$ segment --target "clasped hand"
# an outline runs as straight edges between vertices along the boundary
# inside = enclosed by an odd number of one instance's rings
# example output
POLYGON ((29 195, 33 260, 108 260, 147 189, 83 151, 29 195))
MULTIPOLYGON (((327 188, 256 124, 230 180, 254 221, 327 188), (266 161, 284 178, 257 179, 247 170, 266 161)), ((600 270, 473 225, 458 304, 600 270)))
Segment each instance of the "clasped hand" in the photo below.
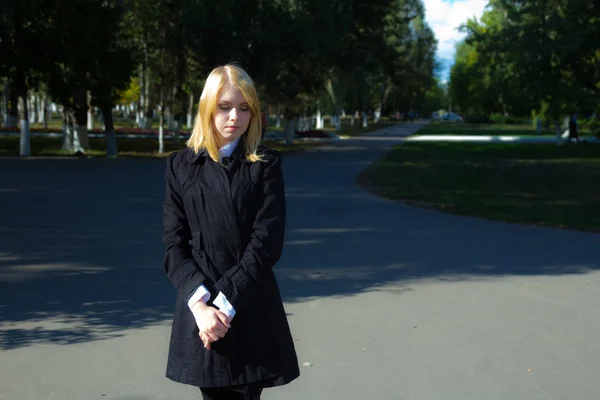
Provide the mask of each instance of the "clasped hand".
POLYGON ((217 341, 226 335, 230 326, 231 318, 216 308, 209 306, 202 302, 197 302, 192 308, 192 312, 199 330, 199 335, 206 349, 210 349, 210 344, 217 341))

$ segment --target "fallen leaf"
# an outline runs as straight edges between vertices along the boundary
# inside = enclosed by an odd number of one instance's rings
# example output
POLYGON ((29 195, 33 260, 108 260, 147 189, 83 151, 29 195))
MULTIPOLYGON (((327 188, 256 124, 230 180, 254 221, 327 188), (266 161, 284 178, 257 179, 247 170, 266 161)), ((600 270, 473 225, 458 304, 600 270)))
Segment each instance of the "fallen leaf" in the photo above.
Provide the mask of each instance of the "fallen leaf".
POLYGON ((309 367, 313 365, 313 364, 309 362, 305 362, 304 361, 303 366, 309 367))
POLYGON ((530 368, 529 370, 528 368, 528 372, 532 372, 534 371, 530 368))

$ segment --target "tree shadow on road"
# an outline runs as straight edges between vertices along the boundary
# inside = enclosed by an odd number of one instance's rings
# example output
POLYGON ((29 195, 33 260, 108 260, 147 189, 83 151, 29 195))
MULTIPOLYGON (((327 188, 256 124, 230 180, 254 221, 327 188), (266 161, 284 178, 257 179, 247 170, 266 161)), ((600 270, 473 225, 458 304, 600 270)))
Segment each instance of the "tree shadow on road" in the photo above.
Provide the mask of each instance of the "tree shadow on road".
MULTIPOLYGON (((2 166, 20 172, 1 178, 0 233, 0 349, 11 349, 43 343, 72 344, 117 337, 129 329, 170 323, 175 294, 162 269, 161 217, 164 163, 158 160, 73 160, 64 174, 62 161, 47 160, 29 164, 19 161, 2 166)), ((526 276, 582 274, 599 269, 597 246, 600 235, 521 226, 461 217, 410 207, 376 198, 359 190, 351 178, 365 163, 357 154, 352 170, 344 174, 335 168, 330 172, 320 164, 310 167, 322 172, 318 182, 294 171, 304 171, 307 157, 318 163, 322 156, 289 156, 286 162, 288 201, 288 226, 284 254, 276 268, 284 300, 288 302, 302 302, 318 297, 352 296, 368 291, 385 289, 400 293, 425 280, 447 281, 501 279, 508 276, 526 276)), ((323 161, 335 165, 335 160, 330 157, 323 161)))

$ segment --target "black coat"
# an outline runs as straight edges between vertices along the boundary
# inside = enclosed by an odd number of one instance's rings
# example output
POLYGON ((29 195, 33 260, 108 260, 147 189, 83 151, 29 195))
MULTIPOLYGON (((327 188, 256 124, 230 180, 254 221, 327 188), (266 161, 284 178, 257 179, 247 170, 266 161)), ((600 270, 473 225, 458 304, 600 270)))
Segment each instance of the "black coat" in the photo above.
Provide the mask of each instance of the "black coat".
POLYGON ((172 327, 166 376, 172 380, 201 387, 217 387, 241 385, 259 382, 265 387, 286 384, 299 376, 298 361, 278 286, 272 269, 280 257, 284 240, 286 206, 280 153, 261 147, 258 152, 264 154, 264 162, 249 162, 244 158, 242 138, 233 154, 221 164, 213 161, 204 150, 197 154, 188 148, 172 154, 167 159, 166 174, 166 196, 163 215, 164 225, 163 240, 166 246, 165 267, 169 279, 177 291, 174 319, 172 327), (235 308, 236 314, 225 337, 211 344, 211 351, 204 348, 193 316, 187 304, 188 299, 201 283, 211 291, 211 303, 220 291, 235 308))

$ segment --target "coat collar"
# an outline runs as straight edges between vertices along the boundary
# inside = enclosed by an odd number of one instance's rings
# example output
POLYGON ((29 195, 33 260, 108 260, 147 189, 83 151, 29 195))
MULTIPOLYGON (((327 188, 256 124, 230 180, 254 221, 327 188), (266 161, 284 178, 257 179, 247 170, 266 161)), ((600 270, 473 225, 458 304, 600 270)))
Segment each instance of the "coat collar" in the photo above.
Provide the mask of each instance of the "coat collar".
MULTIPOLYGON (((241 136, 239 141, 236 147, 230 157, 238 160, 242 162, 248 162, 248 161, 245 155, 245 134, 241 136)), ((185 148, 188 153, 186 158, 189 163, 196 163, 200 157, 208 158, 208 151, 204 148, 200 149, 198 153, 194 153, 194 151, 190 148, 185 148)))

